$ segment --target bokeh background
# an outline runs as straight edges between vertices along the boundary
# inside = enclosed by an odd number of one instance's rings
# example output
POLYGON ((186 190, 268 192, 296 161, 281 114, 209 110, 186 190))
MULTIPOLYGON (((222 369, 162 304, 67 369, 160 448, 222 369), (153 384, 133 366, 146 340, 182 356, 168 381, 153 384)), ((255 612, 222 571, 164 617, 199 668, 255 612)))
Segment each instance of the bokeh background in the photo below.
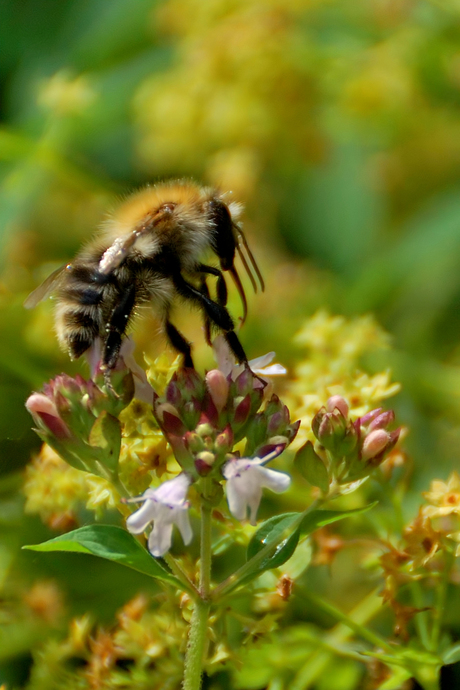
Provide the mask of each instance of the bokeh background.
MULTIPOLYGON (((58 371, 84 372, 84 364, 71 364, 55 343, 50 300, 30 312, 22 308, 23 300, 53 269, 70 260, 117 200, 134 188, 169 177, 188 177, 229 190, 245 205, 245 231, 267 281, 266 293, 250 297, 250 316, 241 336, 250 358, 276 349, 278 359, 291 368, 300 357, 294 335, 319 308, 351 319, 371 312, 390 335, 392 349, 372 353, 363 365, 374 371, 390 368, 403 389, 394 402, 400 419, 411 429, 404 446, 415 465, 407 507, 413 510, 433 476, 445 478, 460 461, 460 10, 458 0, 68 0, 0 0, 0 493, 1 503, 0 586, 8 604, 1 614, 7 624, 0 634, 0 680, 20 688, 27 680, 33 651, 38 648, 44 628, 30 621, 30 605, 24 597, 39 579, 57 583, 65 599, 63 619, 88 611, 104 622, 145 580, 91 560, 91 573, 76 556, 46 558, 20 554, 19 545, 46 538, 50 532, 36 516, 23 516, 22 470, 39 446, 23 403, 27 395, 58 371)), ((164 347, 152 316, 146 316, 135 332, 141 348, 153 357, 164 347)), ((195 343, 200 366, 212 366, 195 314, 180 313, 177 320, 195 343)), ((241 307, 233 294, 229 308, 236 315, 241 307)))

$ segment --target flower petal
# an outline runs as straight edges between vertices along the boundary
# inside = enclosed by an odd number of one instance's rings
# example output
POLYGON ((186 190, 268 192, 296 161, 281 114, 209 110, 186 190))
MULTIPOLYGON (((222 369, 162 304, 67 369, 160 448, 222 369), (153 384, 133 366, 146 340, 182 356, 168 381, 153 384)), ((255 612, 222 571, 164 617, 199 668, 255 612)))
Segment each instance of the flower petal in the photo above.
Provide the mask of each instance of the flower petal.
POLYGON ((156 519, 157 513, 157 506, 154 500, 146 500, 139 509, 128 517, 126 521, 127 529, 133 534, 140 534, 145 530, 149 523, 156 519))
POLYGON ((148 547, 151 554, 156 557, 161 557, 171 548, 172 538, 173 522, 162 522, 161 520, 157 520, 154 525, 153 529, 149 536, 148 543, 148 547))

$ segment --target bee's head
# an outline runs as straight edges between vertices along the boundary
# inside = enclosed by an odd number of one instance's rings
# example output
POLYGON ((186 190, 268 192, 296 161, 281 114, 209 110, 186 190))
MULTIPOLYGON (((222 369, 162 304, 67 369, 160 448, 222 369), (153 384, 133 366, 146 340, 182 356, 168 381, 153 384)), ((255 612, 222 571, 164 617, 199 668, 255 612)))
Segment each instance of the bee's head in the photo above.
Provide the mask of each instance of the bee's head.
POLYGON ((211 242, 211 247, 218 257, 223 271, 229 271, 239 292, 243 305, 244 312, 242 322, 244 323, 247 312, 247 303, 244 289, 234 264, 236 250, 239 255, 253 286, 255 292, 257 292, 257 285, 249 265, 239 243, 241 241, 258 278, 263 292, 264 282, 259 269, 251 252, 241 229, 233 220, 228 207, 223 201, 214 198, 209 201, 208 209, 209 219, 213 226, 211 242))

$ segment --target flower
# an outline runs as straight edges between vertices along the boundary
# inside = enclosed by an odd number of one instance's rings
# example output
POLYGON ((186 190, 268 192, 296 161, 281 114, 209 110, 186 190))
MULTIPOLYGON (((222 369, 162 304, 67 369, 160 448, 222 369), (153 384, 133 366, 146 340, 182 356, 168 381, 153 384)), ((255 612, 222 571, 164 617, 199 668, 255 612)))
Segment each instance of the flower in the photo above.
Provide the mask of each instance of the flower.
MULTIPOLYGON (((230 376, 233 381, 240 375, 246 366, 243 364, 236 364, 234 358, 226 341, 221 334, 214 339, 213 344, 214 355, 219 369, 226 377, 230 376)), ((270 376, 275 376, 286 375, 287 371, 281 364, 270 364, 275 356, 275 352, 271 352, 249 361, 249 367, 253 373, 264 379, 270 376)))
POLYGON ((279 448, 264 457, 246 458, 234 458, 228 461, 223 469, 223 474, 227 481, 227 498, 230 511, 235 518, 242 520, 246 518, 248 507, 250 512, 250 524, 256 524, 256 516, 262 495, 262 488, 268 488, 277 493, 281 493, 289 488, 291 481, 290 475, 263 467, 266 462, 279 455, 279 448))
POLYGON ((188 512, 188 504, 186 497, 191 481, 188 474, 182 473, 176 477, 165 482, 155 489, 148 488, 141 496, 126 500, 126 502, 143 502, 142 507, 128 517, 126 524, 129 531, 133 534, 141 534, 152 521, 154 524, 148 540, 148 547, 151 554, 156 557, 162 557, 171 547, 173 525, 176 524, 186 545, 190 543, 192 535, 188 512))
POLYGON ((447 483, 440 480, 435 480, 431 482, 430 491, 423 494, 430 505, 423 508, 423 514, 428 517, 434 518, 443 517, 450 515, 460 515, 460 477, 458 473, 454 471, 449 477, 447 483))

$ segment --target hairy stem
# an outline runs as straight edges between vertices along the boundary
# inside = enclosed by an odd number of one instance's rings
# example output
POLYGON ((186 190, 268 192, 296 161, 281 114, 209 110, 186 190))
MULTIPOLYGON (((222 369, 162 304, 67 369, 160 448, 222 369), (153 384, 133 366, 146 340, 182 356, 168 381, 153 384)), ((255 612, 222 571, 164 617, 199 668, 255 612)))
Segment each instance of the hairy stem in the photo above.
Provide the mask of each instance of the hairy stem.
POLYGON ((200 599, 196 602, 192 617, 189 632, 185 663, 183 686, 183 690, 200 690, 201 686, 203 661, 206 647, 207 629, 210 604, 200 599))
MULTIPOLYGON (((200 567, 199 596, 196 601, 192 616, 189 632, 184 671, 183 690, 200 690, 201 686, 203 665, 207 648, 207 632, 210 607, 211 555, 211 519, 212 507, 203 499, 201 510, 201 524, 200 567)), ((203 486, 205 496, 208 488, 205 481, 203 486)))

